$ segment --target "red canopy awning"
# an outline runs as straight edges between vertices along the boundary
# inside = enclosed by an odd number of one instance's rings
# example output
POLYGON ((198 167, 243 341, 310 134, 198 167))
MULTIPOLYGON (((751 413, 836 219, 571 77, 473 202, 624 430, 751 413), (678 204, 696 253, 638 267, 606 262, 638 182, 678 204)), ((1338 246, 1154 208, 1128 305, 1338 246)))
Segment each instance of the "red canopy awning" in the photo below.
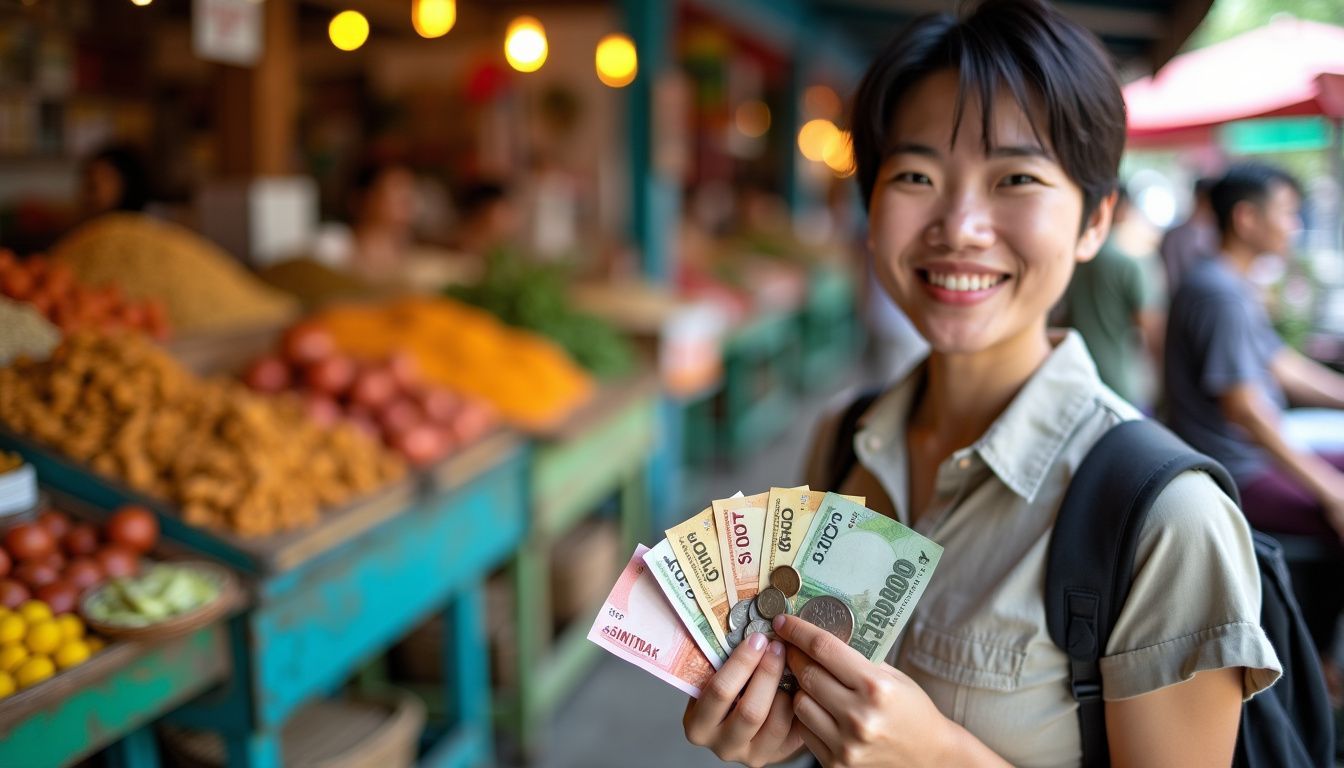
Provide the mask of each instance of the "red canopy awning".
POLYGON ((1218 44, 1177 56, 1155 75, 1131 83, 1123 90, 1127 104, 1131 144, 1196 142, 1209 139, 1213 127, 1231 121, 1263 117, 1314 115, 1344 117, 1344 28, 1294 19, 1282 19, 1218 44))

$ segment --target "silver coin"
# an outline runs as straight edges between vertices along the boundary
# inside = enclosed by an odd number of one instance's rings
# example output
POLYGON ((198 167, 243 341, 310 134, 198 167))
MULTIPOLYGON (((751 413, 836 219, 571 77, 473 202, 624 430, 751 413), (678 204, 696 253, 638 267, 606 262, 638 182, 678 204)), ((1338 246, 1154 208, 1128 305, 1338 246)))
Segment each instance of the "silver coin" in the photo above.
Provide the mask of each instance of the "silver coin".
POLYGON ((796 569, 788 565, 776 567, 770 574, 770 584, 781 591, 786 597, 791 598, 798 594, 801 587, 801 576, 796 569))
POLYGON ((756 603, 755 599, 752 599, 749 609, 749 621, 763 621, 767 619, 760 611, 756 603))
POLYGON ((799 617, 825 630, 835 636, 848 645, 854 629, 854 616, 848 605, 842 600, 830 595, 821 595, 813 598, 803 605, 798 612, 799 617))
POLYGON ((784 593, 774 586, 765 588, 756 598, 755 605, 757 610, 766 621, 772 620, 777 616, 788 611, 788 600, 784 593))
POLYGON ((735 630, 745 625, 750 621, 749 614, 752 602, 749 598, 738 601, 730 610, 728 617, 728 629, 735 630))
POLYGON ((744 641, 745 637, 745 625, 734 630, 727 634, 726 638, 728 642, 730 651, 734 649, 744 641))
POLYGON ((773 639, 774 635, 770 622, 763 620, 753 620, 745 628, 744 636, 747 637, 755 633, 759 633, 773 639))

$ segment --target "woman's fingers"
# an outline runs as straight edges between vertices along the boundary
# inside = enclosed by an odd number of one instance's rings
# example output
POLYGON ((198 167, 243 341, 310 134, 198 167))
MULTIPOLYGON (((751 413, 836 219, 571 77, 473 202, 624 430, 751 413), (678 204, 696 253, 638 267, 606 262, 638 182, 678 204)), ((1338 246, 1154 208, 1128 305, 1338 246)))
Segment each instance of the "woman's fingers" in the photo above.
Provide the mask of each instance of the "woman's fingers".
POLYGON ((765 651, 767 640, 763 635, 755 634, 736 648, 722 667, 714 674, 701 692, 700 698, 688 707, 684 721, 687 737, 695 744, 704 746, 714 741, 721 723, 728 714, 737 698, 751 678, 765 651))
MULTIPOLYGON (((755 739, 770 716, 784 666, 784 645, 776 640, 770 643, 751 677, 745 691, 734 707, 732 714, 725 723, 725 738, 730 743, 741 743, 755 739)), ((763 635, 755 634, 747 640, 752 640, 763 635)))
MULTIPOLYGON (((832 634, 795 616, 782 614, 774 619, 773 627, 780 638, 824 667, 835 679, 848 688, 855 689, 861 685, 863 680, 871 671, 871 661, 832 634)), ((793 668, 796 675, 798 670, 793 668)))
MULTIPOLYGON (((840 729, 834 717, 811 696, 806 691, 800 691, 794 695, 794 712, 800 723, 813 735, 826 745, 828 752, 833 753, 838 750, 843 741, 840 729)), ((819 754, 817 759, 822 759, 819 754)))
POLYGON ((823 766, 830 766, 835 764, 835 759, 830 747, 804 724, 797 720, 795 728, 801 738, 804 745, 823 766))
POLYGON ((788 666, 798 681, 799 687, 829 711, 842 711, 856 704, 855 692, 841 683, 834 677, 826 666, 794 647, 789 645, 786 657, 788 666))

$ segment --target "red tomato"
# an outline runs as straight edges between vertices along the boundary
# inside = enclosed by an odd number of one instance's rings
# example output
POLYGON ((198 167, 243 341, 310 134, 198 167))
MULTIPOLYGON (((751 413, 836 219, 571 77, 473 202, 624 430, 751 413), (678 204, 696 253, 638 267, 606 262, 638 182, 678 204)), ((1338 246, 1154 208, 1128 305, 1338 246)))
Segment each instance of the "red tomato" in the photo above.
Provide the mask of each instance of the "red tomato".
POLYGON ((15 579, 5 578, 0 580, 0 605, 10 609, 14 609, 31 598, 31 593, 27 586, 15 579))
POLYGON ((70 518, 63 513, 55 510, 50 510, 38 518, 37 523, 43 527, 58 541, 68 532, 72 525, 70 518))
POLYGON ((285 362, 277 357, 264 357, 258 359, 251 364, 243 375, 243 381, 252 390, 264 393, 277 393, 285 390, 290 386, 291 380, 289 369, 285 362))
POLYGON ((400 352, 388 359, 387 368, 401 390, 407 392, 420 384, 421 378, 418 364, 416 360, 410 353, 400 352))
POLYGON ((62 540, 62 544, 66 552, 73 557, 88 556, 93 554, 97 551, 99 544, 99 536, 97 530, 93 525, 85 523, 74 524, 62 540))
POLYGON ((282 341, 282 347, 285 358, 290 362, 297 365, 310 365, 336 352, 335 339, 322 327, 314 323, 301 323, 289 328, 282 341))
POLYGON ((6 577, 10 572, 12 566, 12 562, 6 550, 0 549, 0 578, 6 577))
POLYGON ((417 466, 427 465, 444 456, 449 446, 442 432, 437 428, 430 426, 416 426, 394 437, 393 448, 402 454, 408 461, 417 466))
POLYGON ((52 568, 59 572, 66 566, 66 559, 62 553, 58 549, 35 561, 39 562, 52 568))
POLYGON ((37 590, 36 597, 40 600, 48 604, 53 614, 69 613, 75 609, 81 591, 73 584, 57 580, 37 590))
POLYGON ((396 393, 396 382, 388 371, 377 368, 369 368, 360 372, 357 376, 349 391, 349 399, 352 404, 360 405, 370 409, 377 409, 392 399, 396 393))
POLYGON ((133 575, 139 571, 139 561, 136 552, 118 544, 110 544, 98 552, 95 557, 98 563, 108 578, 133 575))
POLYGON ((391 402, 380 413, 379 420, 385 434, 390 440, 395 436, 422 424, 424 420, 424 415, 420 408, 413 400, 402 398, 391 402))
POLYGON ((135 506, 125 506, 115 513, 108 521, 105 527, 106 534, 110 542, 121 545, 139 554, 150 552, 157 543, 159 535, 159 525, 153 513, 143 507, 135 506))
POLYGON ((307 414, 312 421, 323 427, 330 427, 339 421, 342 416, 340 406, 332 398, 318 394, 311 394, 305 397, 305 406, 307 414))
POLYGON ((63 580, 76 586, 81 592, 102 582, 105 576, 102 569, 93 557, 79 557, 70 561, 62 575, 63 580))
POLYGON ((14 576, 30 588, 35 590, 54 582, 59 579, 59 571, 44 562, 29 561, 20 564, 14 571, 14 576))
POLYGON ((455 394, 445 389, 433 388, 422 392, 419 399, 422 407, 431 421, 440 426, 451 426, 453 419, 461 405, 461 399, 455 394))
POLYGON ((19 561, 38 559, 43 557, 55 550, 55 541, 49 531, 44 527, 31 523, 26 523, 14 527, 5 534, 4 541, 4 546, 13 557, 19 561))
POLYGON ((343 395, 355 379, 356 367, 351 359, 338 355, 332 355, 306 367, 304 371, 304 380, 310 388, 319 393, 331 396, 343 395))

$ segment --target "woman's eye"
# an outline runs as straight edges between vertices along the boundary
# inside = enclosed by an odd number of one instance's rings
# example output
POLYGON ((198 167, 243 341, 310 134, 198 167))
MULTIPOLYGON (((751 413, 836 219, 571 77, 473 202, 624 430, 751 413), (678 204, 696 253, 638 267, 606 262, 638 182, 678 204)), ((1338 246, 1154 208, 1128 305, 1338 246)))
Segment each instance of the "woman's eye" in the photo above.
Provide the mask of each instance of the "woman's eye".
POLYGON ((1028 184, 1038 183, 1039 180, 1035 177, 1028 174, 1010 174, 1001 182, 1003 186, 1016 186, 1028 184))
POLYGON ((910 171, 896 173, 893 177, 893 181, 900 182, 918 184, 931 184, 931 179, 926 175, 921 173, 910 171))

